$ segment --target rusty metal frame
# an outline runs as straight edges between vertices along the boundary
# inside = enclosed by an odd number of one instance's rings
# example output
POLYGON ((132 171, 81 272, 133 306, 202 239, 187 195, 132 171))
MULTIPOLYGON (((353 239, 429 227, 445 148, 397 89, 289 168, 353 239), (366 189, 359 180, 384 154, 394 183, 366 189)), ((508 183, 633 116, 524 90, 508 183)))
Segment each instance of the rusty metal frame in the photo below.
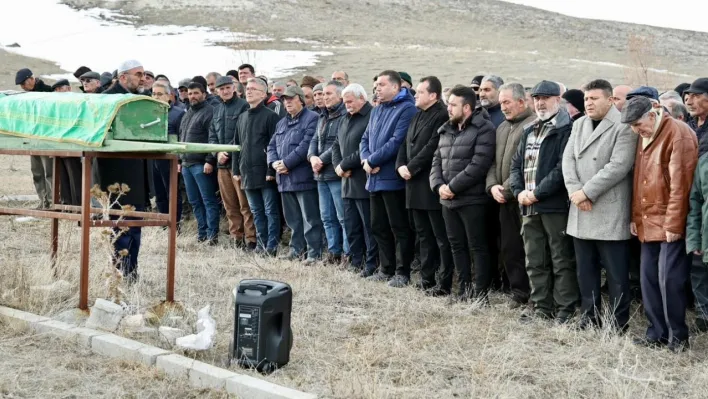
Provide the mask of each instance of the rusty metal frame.
POLYGON ((108 153, 89 151, 70 151, 18 150, 0 149, 0 154, 29 156, 29 155, 54 157, 54 167, 52 191, 52 210, 37 210, 20 208, 0 207, 0 215, 21 215, 51 219, 51 239, 50 246, 52 267, 56 277, 56 263, 58 248, 59 220, 79 221, 81 229, 80 266, 79 309, 88 310, 89 268, 90 227, 128 227, 165 226, 169 227, 166 285, 166 301, 170 303, 174 302, 177 221, 178 155, 159 153, 108 153), (138 220, 92 220, 91 214, 103 213, 103 209, 91 208, 91 167, 94 158, 155 159, 170 160, 169 214, 115 210, 108 211, 110 215, 141 218, 138 220), (63 165, 58 157, 83 157, 82 174, 81 206, 60 205, 60 176, 63 165))

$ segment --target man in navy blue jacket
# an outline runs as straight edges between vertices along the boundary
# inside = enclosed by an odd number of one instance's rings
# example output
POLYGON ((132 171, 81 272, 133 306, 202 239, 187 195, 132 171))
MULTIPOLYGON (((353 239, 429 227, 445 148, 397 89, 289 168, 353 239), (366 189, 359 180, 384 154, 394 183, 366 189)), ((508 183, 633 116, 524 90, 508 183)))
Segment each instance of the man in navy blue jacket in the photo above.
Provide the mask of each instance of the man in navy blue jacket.
POLYGON ((282 94, 287 115, 278 122, 275 132, 270 141, 267 152, 267 162, 276 170, 276 181, 281 194, 285 219, 292 232, 290 243, 290 254, 286 257, 293 261, 301 258, 307 246, 307 258, 304 264, 313 264, 321 258, 323 231, 319 208, 319 200, 316 182, 314 179, 311 166, 307 161, 307 153, 317 125, 318 115, 304 107, 305 103, 304 92, 298 86, 291 86, 282 94))
POLYGON ((409 90, 401 87, 401 78, 398 72, 387 70, 378 75, 376 83, 376 92, 380 105, 372 110, 369 124, 362 138, 360 149, 361 161, 368 176, 366 186, 370 193, 371 227, 379 249, 380 271, 368 278, 375 281, 389 281, 390 287, 405 287, 410 281, 410 265, 412 261, 414 249, 414 236, 408 221, 408 216, 405 207, 405 181, 397 174, 395 164, 400 145, 404 142, 409 125, 416 112, 415 101, 409 90))

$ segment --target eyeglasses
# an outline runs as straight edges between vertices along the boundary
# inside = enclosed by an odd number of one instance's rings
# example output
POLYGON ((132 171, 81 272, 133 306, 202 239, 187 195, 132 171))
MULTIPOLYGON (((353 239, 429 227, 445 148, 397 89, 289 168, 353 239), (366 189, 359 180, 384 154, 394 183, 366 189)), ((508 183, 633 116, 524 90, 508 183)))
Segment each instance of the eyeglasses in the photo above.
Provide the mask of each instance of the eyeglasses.
POLYGON ((152 95, 154 97, 160 97, 169 95, 167 93, 153 92, 152 95))
POLYGON ((264 90, 256 88, 250 87, 246 87, 246 89, 244 89, 248 92, 251 91, 255 91, 264 92, 264 90))

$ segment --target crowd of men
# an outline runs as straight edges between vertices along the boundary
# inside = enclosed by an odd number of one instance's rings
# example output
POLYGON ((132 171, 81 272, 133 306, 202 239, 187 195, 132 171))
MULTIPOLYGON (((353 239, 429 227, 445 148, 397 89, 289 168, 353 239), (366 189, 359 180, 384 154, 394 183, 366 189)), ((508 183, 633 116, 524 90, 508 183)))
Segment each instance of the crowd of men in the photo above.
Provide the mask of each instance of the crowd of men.
MULTIPOLYGON (((328 80, 306 76, 300 81, 270 82, 247 63, 223 75, 215 72, 179 81, 175 90, 165 75, 155 76, 136 61, 126 61, 112 74, 77 70, 84 93, 130 93, 147 95, 170 104, 168 132, 187 142, 241 145, 241 151, 182 155, 179 167, 198 227, 197 240, 214 246, 218 241, 221 201, 228 219, 230 239, 238 246, 265 256, 276 256, 285 221, 292 234, 285 260, 343 265, 362 277, 398 288, 408 286, 414 263, 420 268, 419 289, 432 296, 447 296, 488 306, 490 290, 507 291, 510 307, 520 309, 520 321, 549 320, 569 324, 580 305, 579 327, 592 328, 602 326, 602 268, 605 272, 611 326, 621 335, 628 329, 632 281, 638 281, 649 327, 636 344, 680 351, 687 349, 689 333, 686 321, 687 303, 695 298, 698 331, 708 331, 708 238, 703 232, 708 224, 708 158, 702 156, 708 149, 708 77, 660 94, 655 87, 615 86, 600 78, 570 91, 561 83, 545 80, 529 88, 494 75, 476 76, 470 84, 444 88, 436 76, 422 77, 416 85, 408 73, 386 70, 375 76, 373 94, 339 70, 328 80)), ((144 161, 107 160, 95 166, 95 181, 103 186, 119 181, 134 187, 126 201, 140 209, 148 204, 144 161)), ((167 213, 169 164, 155 163, 152 168, 154 192, 159 210, 167 213)), ((136 276, 140 229, 134 227, 116 247, 130 251, 123 261, 125 274, 136 276)), ((20 70, 15 82, 27 91, 61 91, 69 82, 58 82, 50 88, 28 70, 20 70)), ((45 203, 50 163, 38 158, 31 165, 43 207, 45 203)))

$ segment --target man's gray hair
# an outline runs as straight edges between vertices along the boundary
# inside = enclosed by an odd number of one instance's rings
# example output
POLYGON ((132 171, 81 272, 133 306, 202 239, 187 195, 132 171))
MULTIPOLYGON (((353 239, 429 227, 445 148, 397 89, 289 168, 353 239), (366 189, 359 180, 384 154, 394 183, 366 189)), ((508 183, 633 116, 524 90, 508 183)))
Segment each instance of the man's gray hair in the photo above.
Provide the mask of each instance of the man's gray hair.
POLYGON ((683 104, 683 100, 678 92, 671 90, 661 94, 659 98, 662 103, 665 101, 670 100, 676 101, 682 104, 683 104))
POLYGON ((209 72, 206 76, 206 78, 214 77, 216 79, 220 78, 222 75, 220 73, 216 72, 209 72))
POLYGON ((499 90, 499 89, 504 83, 503 79, 501 77, 494 75, 486 75, 482 80, 481 84, 482 83, 489 81, 490 82, 494 85, 495 89, 499 90))
POLYGON ((284 83, 277 81, 273 83, 273 87, 285 87, 286 85, 284 83))
POLYGON ((342 93, 345 87, 344 86, 341 82, 334 80, 332 80, 328 82, 326 86, 334 86, 339 97, 340 96, 341 98, 342 94, 342 93))
POLYGON ((259 78, 249 78, 247 81, 247 83, 255 83, 259 85, 261 89, 265 92, 268 92, 267 84, 261 79, 259 78))
POLYGON ((679 101, 671 101, 667 108, 668 108, 671 115, 673 118, 686 121, 686 116, 688 113, 687 107, 683 103, 679 101))
POLYGON ((500 92, 504 90, 509 90, 512 92, 512 96, 515 101, 523 100, 524 102, 526 99, 526 94, 523 85, 516 83, 507 83, 509 84, 504 84, 498 88, 500 92))
POLYGON ((348 94, 352 94, 357 98, 361 98, 368 102, 367 92, 364 87, 357 83, 352 83, 342 90, 341 96, 348 94))
POLYGON ((173 90, 169 83, 165 82, 167 81, 158 80, 153 83, 152 88, 159 87, 165 89, 167 93, 168 94, 172 93, 173 90))

